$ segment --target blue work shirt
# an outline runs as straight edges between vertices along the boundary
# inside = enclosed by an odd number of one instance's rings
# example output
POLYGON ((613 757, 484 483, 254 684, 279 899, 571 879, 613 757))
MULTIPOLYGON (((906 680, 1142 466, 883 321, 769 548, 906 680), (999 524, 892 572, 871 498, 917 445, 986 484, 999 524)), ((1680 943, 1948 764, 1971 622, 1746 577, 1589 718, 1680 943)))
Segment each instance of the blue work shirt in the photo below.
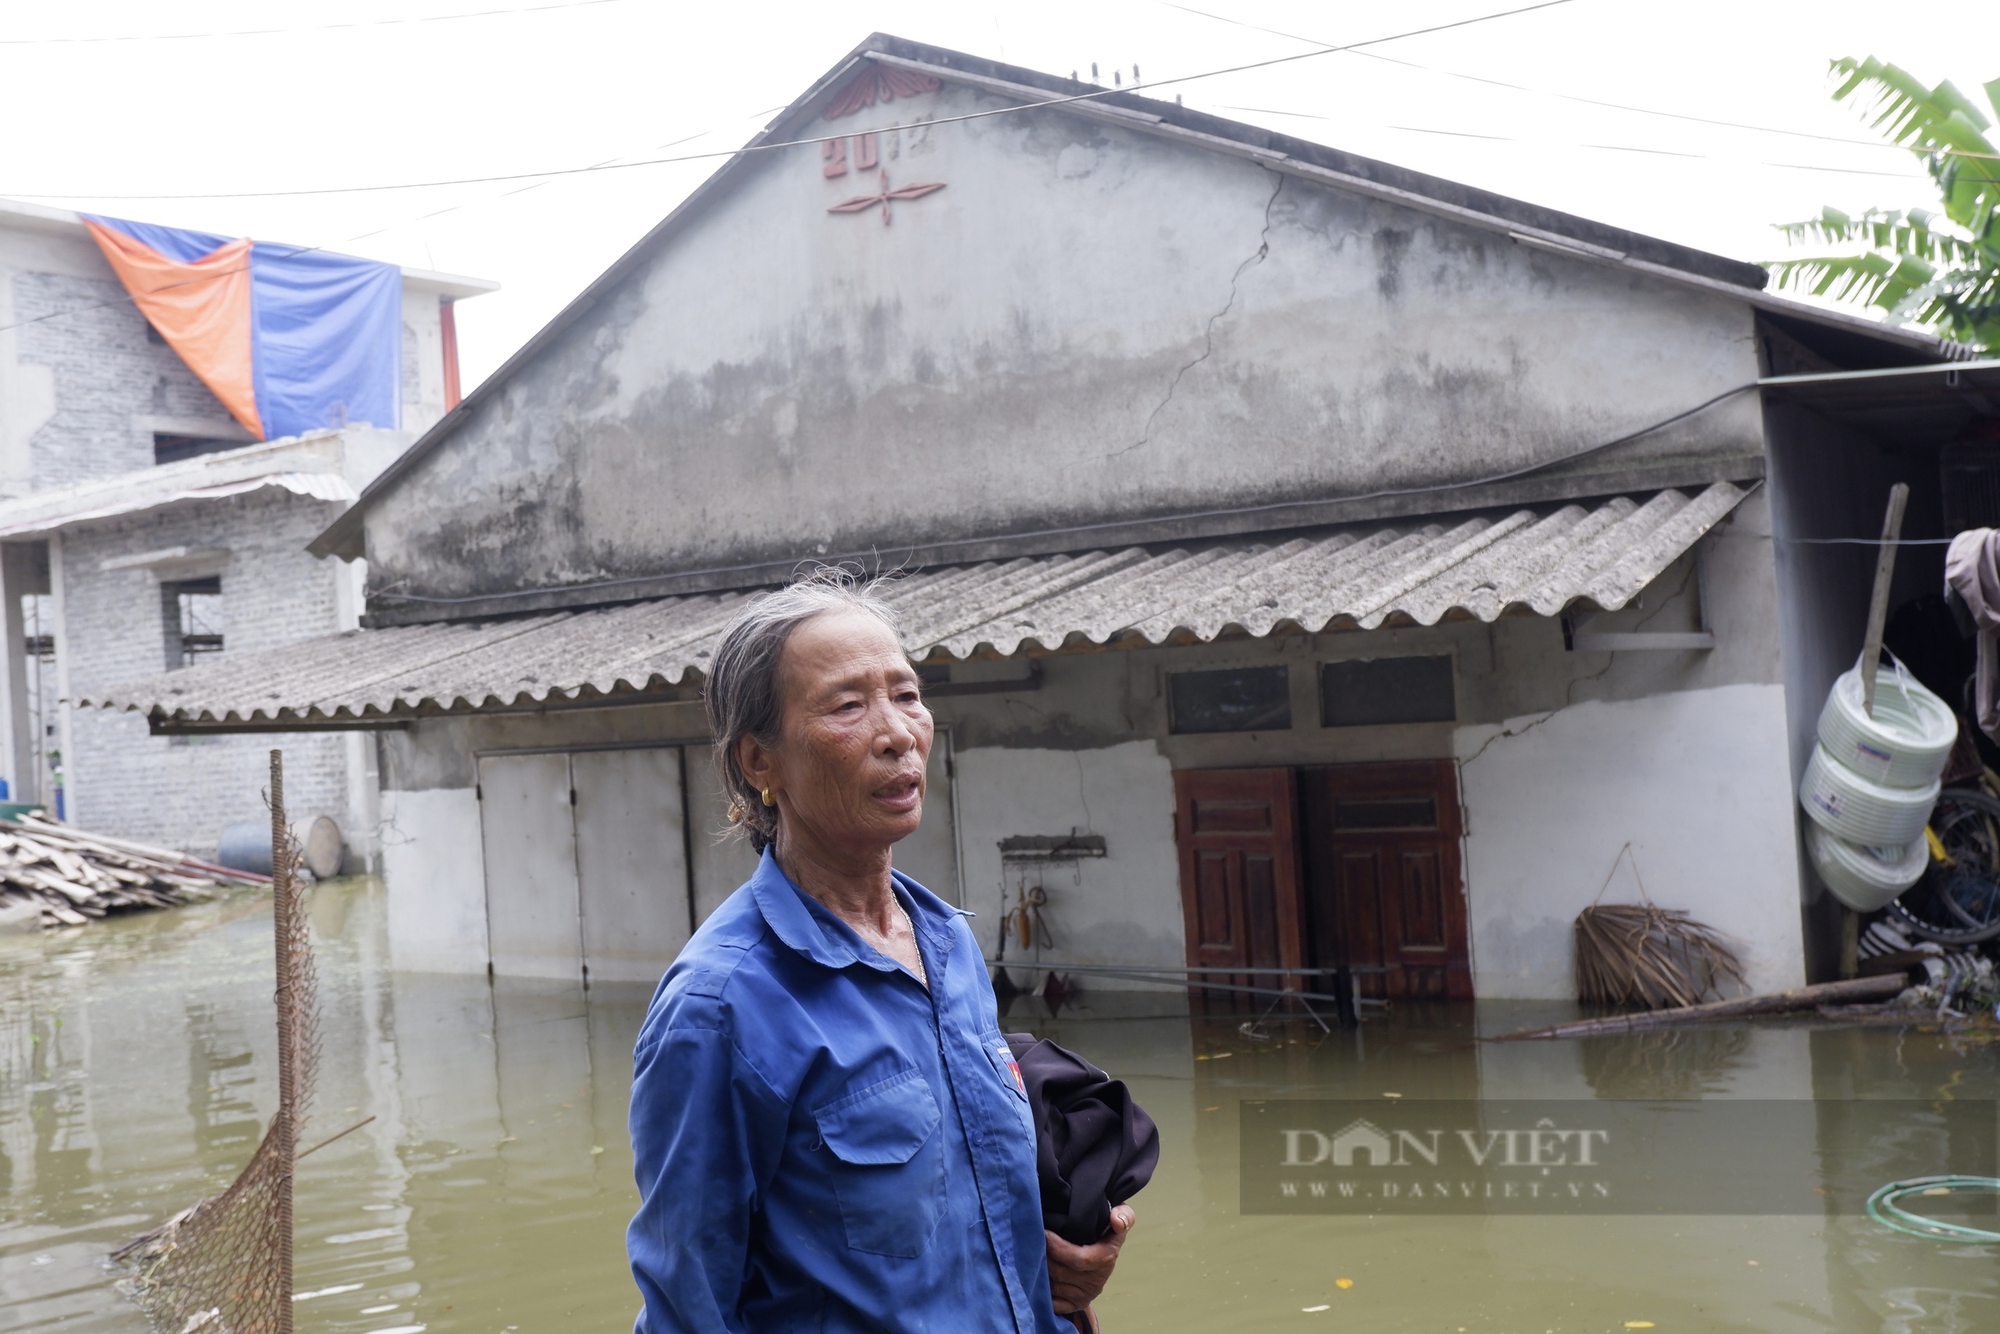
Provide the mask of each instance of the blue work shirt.
POLYGON ((630 1125, 641 1206, 628 1231, 628 1254, 644 1303, 634 1334, 793 1331, 1073 1334, 1052 1308, 1037 1178, 1034 1127, 999 1024, 989 976, 971 931, 954 909, 899 872, 894 885, 915 929, 929 989, 793 885, 767 850, 756 873, 701 926, 664 978, 638 1038, 630 1125))

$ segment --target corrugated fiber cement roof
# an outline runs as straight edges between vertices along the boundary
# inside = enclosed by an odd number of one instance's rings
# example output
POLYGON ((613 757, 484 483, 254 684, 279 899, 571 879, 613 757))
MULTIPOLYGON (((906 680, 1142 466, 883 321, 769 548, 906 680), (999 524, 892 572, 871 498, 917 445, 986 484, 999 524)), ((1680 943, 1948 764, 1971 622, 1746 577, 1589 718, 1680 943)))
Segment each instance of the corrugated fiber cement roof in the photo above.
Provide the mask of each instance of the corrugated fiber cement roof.
MULTIPOLYGON (((1389 622, 1431 625, 1454 614, 1491 622, 1512 608, 1550 616, 1581 600, 1608 611, 1622 607, 1736 506, 1746 492, 1718 482, 1693 497, 1669 489, 1642 503, 1623 496, 1599 503, 1261 543, 1240 542, 1158 552, 1134 548, 923 570, 892 581, 884 595, 901 616, 905 646, 917 659, 1090 645, 1210 641, 1232 628, 1259 637, 1280 629, 1375 628, 1389 622)), ((753 593, 668 598, 482 623, 454 622, 354 631, 220 660, 84 696, 84 705, 144 712, 157 720, 216 727, 367 720, 526 706, 675 686, 701 675, 728 620, 753 593)))

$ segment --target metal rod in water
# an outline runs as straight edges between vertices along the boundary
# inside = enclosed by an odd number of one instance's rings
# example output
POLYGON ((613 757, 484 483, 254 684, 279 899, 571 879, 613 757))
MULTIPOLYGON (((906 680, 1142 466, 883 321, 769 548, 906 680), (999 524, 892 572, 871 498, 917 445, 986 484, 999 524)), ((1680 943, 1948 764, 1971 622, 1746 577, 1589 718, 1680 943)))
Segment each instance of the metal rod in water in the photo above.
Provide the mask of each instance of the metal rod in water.
MULTIPOLYGON (((270 811, 271 815, 279 1097, 275 1134, 276 1182, 277 1274, 272 1277, 279 1293, 289 1295, 293 1290, 293 1193, 296 1157, 297 1105, 296 999, 293 951, 294 884, 289 845, 290 836, 284 800, 282 750, 270 751, 270 811)), ((278 1334, 293 1334, 293 1314, 289 1300, 276 1303, 278 1334)))

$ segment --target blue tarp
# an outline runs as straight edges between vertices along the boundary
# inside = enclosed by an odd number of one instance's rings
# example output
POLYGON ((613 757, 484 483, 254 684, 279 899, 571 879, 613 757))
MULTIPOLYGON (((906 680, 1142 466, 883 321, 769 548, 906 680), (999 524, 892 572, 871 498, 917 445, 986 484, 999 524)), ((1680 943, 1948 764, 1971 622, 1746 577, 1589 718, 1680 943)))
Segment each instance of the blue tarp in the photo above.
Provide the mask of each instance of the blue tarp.
MULTIPOLYGON (((240 367, 209 366, 204 359, 222 355, 217 347, 234 348, 224 359, 238 361, 247 344, 261 438, 272 439, 317 429, 364 423, 382 428, 400 427, 402 346, 401 270, 396 266, 293 245, 257 241, 250 248, 249 338, 212 340, 199 346, 163 326, 162 332, 206 383, 241 382, 240 367)), ((230 243, 230 237, 85 214, 88 220, 137 242, 173 265, 191 265, 230 243)), ((176 302, 183 307, 208 300, 203 284, 214 287, 217 303, 227 299, 223 283, 192 277, 176 302)), ((241 329, 241 308, 216 311, 213 318, 241 329)))

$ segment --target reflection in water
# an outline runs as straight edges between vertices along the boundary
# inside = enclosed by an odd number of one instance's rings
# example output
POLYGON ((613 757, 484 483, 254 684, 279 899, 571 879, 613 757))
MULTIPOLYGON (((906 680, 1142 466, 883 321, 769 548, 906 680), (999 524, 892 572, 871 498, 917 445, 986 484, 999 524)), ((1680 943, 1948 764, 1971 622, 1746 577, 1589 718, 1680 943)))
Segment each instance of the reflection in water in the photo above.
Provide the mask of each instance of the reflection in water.
MULTIPOLYGON (((1847 1188, 1878 1170, 1851 1133, 1852 1098, 1992 1099, 1997 1089, 1993 1046, 1890 1029, 1724 1028, 1498 1046, 1476 1039, 1529 1021, 1499 1005, 1469 1008, 1407 1006, 1350 1034, 1274 1016, 1244 1032, 1233 1011, 1189 1019, 1167 997, 1098 991, 1053 1018, 1039 1000, 1018 1003, 1006 1026, 1056 1038, 1129 1080, 1160 1125, 1164 1156, 1103 1312, 1112 1331, 1375 1329, 1603 1330, 1646 1319, 1664 1330, 1960 1332, 2000 1327, 1993 1247, 1946 1247, 1889 1233, 1852 1214, 1780 1217, 1244 1216, 1237 1210, 1240 1102, 1276 1098, 1819 1099, 1819 1132, 1796 1143, 1719 1146, 1717 1162, 1753 1152, 1763 1169, 1847 1188)), ((636 1199, 624 1126, 632 1044, 648 992, 388 972, 378 886, 323 885, 313 896, 325 1009, 321 1089, 308 1143, 371 1114, 377 1119, 300 1164, 298 1273, 300 1331, 615 1331, 628 1329, 635 1307, 621 1236, 636 1199)), ((233 1178, 273 1109, 269 915, 261 900, 237 900, 98 925, 70 935, 0 939, 0 1330, 143 1331, 102 1260, 110 1248, 233 1178)))
POLYGON ((1583 1038, 1577 1041, 1585 1079, 1598 1098, 1640 1100, 1691 1099, 1726 1092, 1732 1074, 1745 1064, 1751 1035, 1741 1028, 1703 1028, 1657 1030, 1610 1037, 1583 1038))

